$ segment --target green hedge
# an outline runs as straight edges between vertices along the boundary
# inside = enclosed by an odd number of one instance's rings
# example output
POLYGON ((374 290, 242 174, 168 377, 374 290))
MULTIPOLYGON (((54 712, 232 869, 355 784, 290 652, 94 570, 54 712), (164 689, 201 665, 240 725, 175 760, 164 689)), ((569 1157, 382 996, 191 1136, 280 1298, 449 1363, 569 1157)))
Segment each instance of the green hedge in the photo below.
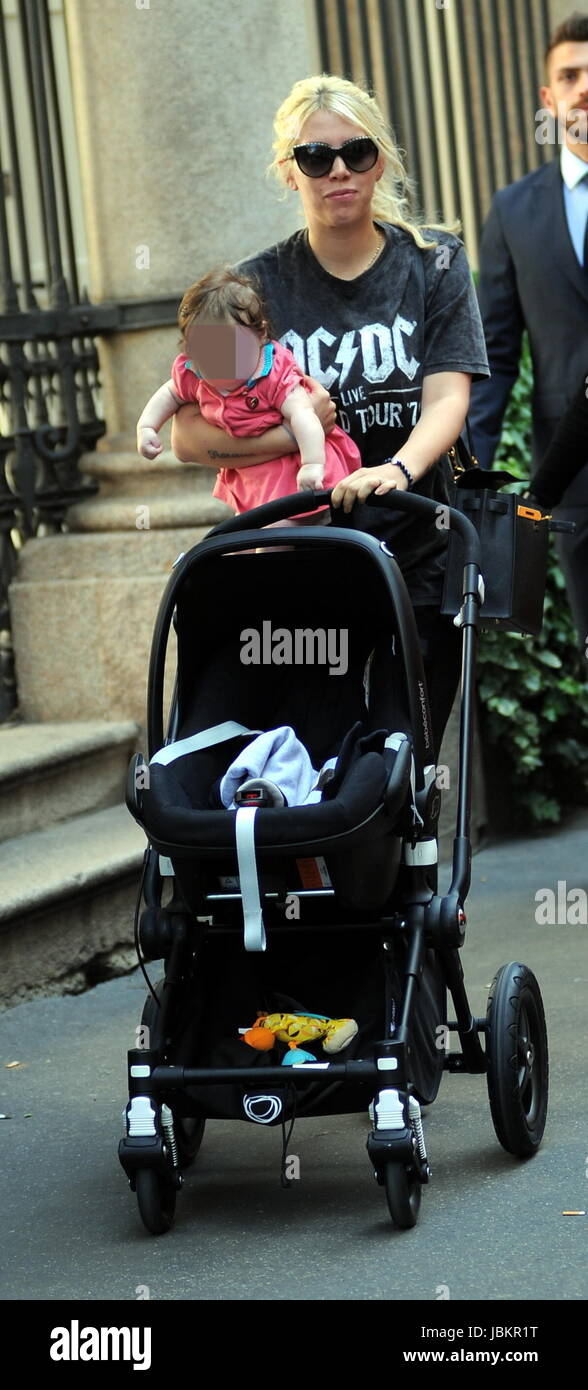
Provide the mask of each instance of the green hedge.
MULTIPOLYGON (((542 633, 536 638, 495 631, 481 634, 479 646, 478 683, 482 740, 492 788, 504 823, 534 827, 557 823, 570 804, 588 803, 588 710, 587 663, 577 646, 578 640, 569 610, 564 582, 551 541, 551 548, 542 633)), ((511 396, 495 464, 509 469, 521 482, 512 489, 522 493, 528 484, 531 447, 531 407, 532 367, 526 342, 519 377, 511 396)))

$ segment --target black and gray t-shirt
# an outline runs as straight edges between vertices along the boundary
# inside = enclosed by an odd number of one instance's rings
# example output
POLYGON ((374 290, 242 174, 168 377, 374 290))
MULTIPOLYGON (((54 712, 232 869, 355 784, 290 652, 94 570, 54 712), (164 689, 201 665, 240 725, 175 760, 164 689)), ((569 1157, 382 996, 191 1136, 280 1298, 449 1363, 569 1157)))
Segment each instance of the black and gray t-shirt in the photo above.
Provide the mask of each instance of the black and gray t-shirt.
MULTIPOLYGON (((476 378, 489 375, 483 331, 468 262, 461 241, 450 233, 429 231, 423 235, 439 243, 432 251, 421 252, 408 232, 380 222, 388 242, 372 267, 350 282, 327 273, 311 251, 306 230, 300 230, 285 241, 239 263, 238 269, 258 281, 268 310, 273 336, 291 350, 302 370, 325 386, 336 403, 338 422, 352 437, 360 450, 364 466, 378 465, 388 456, 399 455, 420 414, 423 375, 459 370, 476 378)), ((438 603, 447 532, 419 519, 413 520, 385 508, 364 507, 364 523, 373 533, 389 540, 402 567, 415 604, 438 603)), ((446 457, 441 458, 414 489, 421 494, 446 503, 451 475, 446 457)))

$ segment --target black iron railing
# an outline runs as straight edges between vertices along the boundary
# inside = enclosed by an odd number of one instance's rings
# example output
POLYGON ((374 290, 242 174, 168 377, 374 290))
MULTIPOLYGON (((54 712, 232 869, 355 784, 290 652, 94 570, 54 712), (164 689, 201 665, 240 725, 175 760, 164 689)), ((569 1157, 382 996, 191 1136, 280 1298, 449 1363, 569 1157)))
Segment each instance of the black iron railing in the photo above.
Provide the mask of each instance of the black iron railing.
POLYGON ((68 506, 97 489, 79 476, 78 461, 83 452, 93 448, 106 428, 98 407, 98 357, 91 331, 91 310, 79 288, 57 81, 47 0, 20 0, 16 17, 12 16, 9 47, 6 18, 0 1, 0 87, 2 94, 0 162, 0 589, 0 718, 7 718, 15 702, 7 592, 15 567, 16 550, 26 537, 62 530, 68 506), (32 270, 31 242, 34 242, 35 266, 32 270))

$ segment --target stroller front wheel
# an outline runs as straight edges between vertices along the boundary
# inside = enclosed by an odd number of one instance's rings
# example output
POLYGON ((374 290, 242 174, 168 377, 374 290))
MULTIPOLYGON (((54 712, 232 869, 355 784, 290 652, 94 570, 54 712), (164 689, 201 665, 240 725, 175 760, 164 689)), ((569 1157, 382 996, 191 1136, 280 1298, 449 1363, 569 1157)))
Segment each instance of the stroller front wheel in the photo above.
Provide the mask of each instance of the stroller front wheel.
POLYGON ((169 1230, 174 1219, 176 1200, 176 1189, 163 1179, 153 1168, 139 1168, 136 1174, 136 1193, 140 1216, 148 1231, 153 1234, 162 1234, 169 1230))
MULTIPOLYGON (((160 979, 155 987, 155 993, 159 1002, 158 1006, 152 996, 148 997, 145 1003, 140 1024, 150 1029, 151 1047, 161 1047, 162 1058, 177 1065, 191 1065, 194 1061, 191 1039, 189 1031, 178 1039, 162 1040, 161 1035, 161 1012, 165 983, 165 979, 160 979)), ((205 1119, 200 1117, 183 1116, 171 1104, 179 1165, 180 1169, 186 1169, 193 1163, 200 1149, 205 1129, 205 1119)))
POLYGON ((487 1007, 487 1083, 492 1119, 498 1140, 507 1151, 519 1157, 529 1157, 537 1151, 544 1133, 548 1095, 548 1045, 542 997, 536 977, 525 965, 513 962, 499 969, 492 983, 487 1007))
POLYGON ((410 1229, 416 1225, 420 1208, 422 1189, 422 1184, 414 1174, 409 1172, 404 1164, 400 1162, 388 1162, 385 1169, 385 1184, 386 1196, 390 1215, 395 1226, 401 1229, 410 1229))

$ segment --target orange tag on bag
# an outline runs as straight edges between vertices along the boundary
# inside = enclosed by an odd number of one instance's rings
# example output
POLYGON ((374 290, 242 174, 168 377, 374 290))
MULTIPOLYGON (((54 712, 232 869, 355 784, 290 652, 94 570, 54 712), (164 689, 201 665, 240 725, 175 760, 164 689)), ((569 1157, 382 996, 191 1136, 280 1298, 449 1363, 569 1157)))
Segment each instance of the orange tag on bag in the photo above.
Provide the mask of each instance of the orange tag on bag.
POLYGON ((543 513, 534 508, 521 505, 518 505, 517 510, 517 514, 519 515, 535 521, 539 521, 543 519, 543 513))

